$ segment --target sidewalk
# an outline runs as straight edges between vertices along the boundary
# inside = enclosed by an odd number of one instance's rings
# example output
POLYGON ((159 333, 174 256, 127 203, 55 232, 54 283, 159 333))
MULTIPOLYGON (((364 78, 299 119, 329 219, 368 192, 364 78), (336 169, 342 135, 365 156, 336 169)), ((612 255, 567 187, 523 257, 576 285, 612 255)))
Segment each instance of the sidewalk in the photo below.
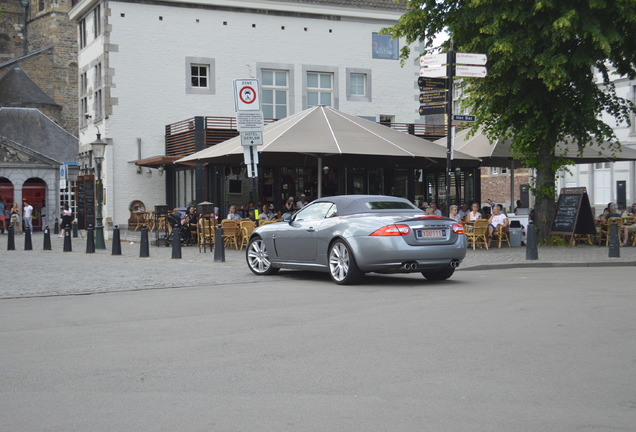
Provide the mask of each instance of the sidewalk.
MULTIPOLYGON (((245 263, 245 250, 225 249, 225 261, 214 261, 214 251, 200 252, 198 246, 181 247, 182 259, 172 259, 172 247, 154 246, 154 234, 149 235, 149 257, 140 258, 140 232, 128 232, 124 230, 120 232, 122 256, 112 256, 112 240, 106 240, 106 250, 98 250, 93 254, 86 254, 86 238, 72 238, 72 252, 63 252, 64 239, 51 235, 51 251, 43 251, 44 237, 42 232, 32 233, 32 251, 24 250, 25 242, 24 235, 15 235, 15 251, 7 251, 8 235, 0 235, 0 270, 5 276, 4 280, 17 282, 0 284, 0 298, 15 298, 35 296, 91 294, 120 291, 218 285, 260 283, 263 279, 255 278, 245 263)), ((457 271, 484 271, 504 268, 631 266, 636 266, 636 247, 621 247, 619 258, 609 258, 608 247, 590 246, 571 247, 538 247, 538 260, 526 260, 526 247, 508 247, 479 250, 468 249, 466 257, 457 271)))

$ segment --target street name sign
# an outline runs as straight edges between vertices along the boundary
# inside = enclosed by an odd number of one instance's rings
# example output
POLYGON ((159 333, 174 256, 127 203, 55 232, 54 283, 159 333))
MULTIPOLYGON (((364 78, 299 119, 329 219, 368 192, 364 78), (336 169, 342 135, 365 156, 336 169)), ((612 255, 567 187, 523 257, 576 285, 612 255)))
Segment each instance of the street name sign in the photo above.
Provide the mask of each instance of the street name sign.
POLYGON ((453 121, 470 122, 475 122, 476 120, 476 116, 474 115, 460 114, 454 114, 452 115, 452 119, 453 121))
POLYGON ((263 134, 262 130, 260 131, 240 131, 241 146, 248 146, 252 145, 257 146, 263 144, 263 134))
POLYGON ((487 72, 486 67, 480 66, 470 66, 456 65, 455 70, 455 75, 459 77, 467 77, 482 78, 486 76, 487 72))
POLYGON ((459 52, 455 54, 456 60, 455 59, 456 64, 479 65, 484 66, 487 62, 487 54, 469 53, 459 53, 459 52))
POLYGON ((420 57, 420 66, 425 67, 425 66, 440 65, 448 63, 448 57, 447 53, 440 53, 436 54, 428 54, 420 57))
POLYGON ((257 79, 235 79, 233 82, 235 98, 235 111, 261 111, 259 83, 257 79))
POLYGON ((420 69, 419 76, 422 77, 444 77, 448 76, 448 66, 434 66, 432 67, 424 67, 420 69))

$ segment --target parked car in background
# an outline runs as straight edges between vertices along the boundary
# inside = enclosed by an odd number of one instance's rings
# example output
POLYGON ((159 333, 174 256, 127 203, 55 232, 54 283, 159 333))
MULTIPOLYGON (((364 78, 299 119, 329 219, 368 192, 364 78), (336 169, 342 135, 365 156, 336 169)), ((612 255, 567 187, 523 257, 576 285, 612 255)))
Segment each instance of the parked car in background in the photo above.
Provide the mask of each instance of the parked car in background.
POLYGON ((319 198, 293 215, 285 214, 282 222, 260 226, 251 235, 246 252, 247 265, 256 275, 272 275, 282 268, 329 272, 332 280, 338 284, 353 284, 359 282, 365 273, 410 273, 419 272, 428 280, 444 280, 451 276, 466 255, 466 241, 463 226, 448 218, 429 216, 406 199, 379 195, 347 195, 319 198))

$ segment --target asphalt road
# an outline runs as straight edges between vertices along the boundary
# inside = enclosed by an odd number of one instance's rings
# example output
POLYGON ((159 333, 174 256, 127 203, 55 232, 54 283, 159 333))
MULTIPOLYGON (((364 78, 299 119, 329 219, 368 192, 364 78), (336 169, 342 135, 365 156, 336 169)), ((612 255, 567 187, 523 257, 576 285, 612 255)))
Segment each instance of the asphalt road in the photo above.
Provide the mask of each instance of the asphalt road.
MULTIPOLYGON (((229 281, 99 294, 0 299, 0 431, 393 431, 529 431, 634 431, 636 420, 636 300, 632 267, 519 269, 457 272, 449 282, 431 283, 416 275, 368 276, 362 286, 345 287, 332 284, 326 275, 286 271, 275 277, 254 278, 237 266, 229 281)), ((50 271, 49 284, 65 271, 50 271)), ((3 279, 21 283, 18 274, 3 279)))

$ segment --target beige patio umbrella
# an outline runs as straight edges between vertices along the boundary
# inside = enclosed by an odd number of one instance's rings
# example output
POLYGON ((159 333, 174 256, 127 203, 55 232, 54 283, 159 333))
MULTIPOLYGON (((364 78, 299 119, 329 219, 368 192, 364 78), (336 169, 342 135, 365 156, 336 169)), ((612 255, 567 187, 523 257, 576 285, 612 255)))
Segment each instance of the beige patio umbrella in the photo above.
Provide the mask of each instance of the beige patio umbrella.
MULTIPOLYGON (((347 167, 406 167, 421 168, 445 162, 447 151, 430 141, 392 129, 386 126, 324 106, 316 106, 265 126, 263 134, 263 145, 258 147, 259 164, 267 166, 304 166, 317 160, 318 184, 320 188, 323 165, 347 167)), ((243 147, 238 136, 183 158, 179 159, 176 163, 199 161, 220 164, 238 164, 244 161, 243 147)), ((456 165, 467 166, 479 166, 479 159, 460 152, 455 152, 456 165)))

